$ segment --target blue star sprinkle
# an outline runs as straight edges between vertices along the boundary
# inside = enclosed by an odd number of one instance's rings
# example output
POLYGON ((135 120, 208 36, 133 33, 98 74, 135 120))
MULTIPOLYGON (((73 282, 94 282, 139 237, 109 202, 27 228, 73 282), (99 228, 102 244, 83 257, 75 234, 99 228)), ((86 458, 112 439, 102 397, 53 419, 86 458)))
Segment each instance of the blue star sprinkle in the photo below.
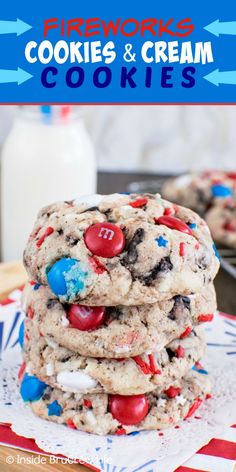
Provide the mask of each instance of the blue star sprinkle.
POLYGON ((159 247, 166 247, 168 243, 168 239, 167 241, 163 236, 159 236, 161 237, 155 239, 155 240, 157 243, 159 247))
POLYGON ((196 229, 197 225, 196 223, 190 223, 188 224, 189 228, 194 229, 196 229))
POLYGON ((49 404, 48 405, 48 416, 53 416, 51 415, 60 416, 63 410, 60 404, 56 400, 49 404))

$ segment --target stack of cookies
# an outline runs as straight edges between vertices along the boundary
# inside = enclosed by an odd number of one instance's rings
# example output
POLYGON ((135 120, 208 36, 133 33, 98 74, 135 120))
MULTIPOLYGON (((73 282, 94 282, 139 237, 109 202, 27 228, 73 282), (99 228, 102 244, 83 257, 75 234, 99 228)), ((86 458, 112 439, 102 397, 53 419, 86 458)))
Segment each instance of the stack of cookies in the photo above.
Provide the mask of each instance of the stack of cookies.
POLYGON ((19 373, 21 396, 38 416, 80 430, 98 434, 128 434, 135 431, 157 429, 171 426, 192 415, 204 399, 211 397, 209 377, 200 362, 205 350, 202 323, 212 320, 216 305, 213 281, 219 267, 219 261, 207 224, 191 210, 170 203, 157 195, 114 194, 106 196, 95 195, 68 202, 56 203, 41 210, 27 244, 23 259, 30 278, 23 295, 23 303, 26 315, 20 334, 24 360, 19 373))

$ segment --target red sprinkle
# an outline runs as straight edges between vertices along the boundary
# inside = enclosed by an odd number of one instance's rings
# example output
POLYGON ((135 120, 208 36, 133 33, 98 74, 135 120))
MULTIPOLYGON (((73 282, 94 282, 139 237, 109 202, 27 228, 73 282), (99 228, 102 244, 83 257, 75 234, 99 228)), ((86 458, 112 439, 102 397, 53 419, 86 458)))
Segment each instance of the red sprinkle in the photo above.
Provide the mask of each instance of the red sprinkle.
POLYGON ((205 322, 212 321, 214 317, 214 314, 200 314, 198 317, 198 322, 205 322))
POLYGON ((89 262, 93 269, 95 273, 100 274, 101 274, 107 271, 106 267, 95 257, 93 256, 89 256, 88 258, 89 262))
POLYGON ((202 403, 202 400, 199 398, 197 398, 194 403, 193 403, 189 409, 189 410, 185 418, 186 419, 192 416, 193 414, 199 407, 202 403))
POLYGON ((123 428, 117 428, 117 430, 115 432, 116 435, 126 435, 127 434, 125 429, 123 428))
POLYGON ((181 340, 182 339, 188 336, 192 331, 192 327, 187 327, 184 332, 180 335, 181 340))
POLYGON ((236 225, 234 223, 230 222, 226 222, 223 226, 223 229, 230 232, 235 231, 236 225))
POLYGON ((72 419, 68 419, 66 423, 67 423, 68 427, 70 427, 72 429, 76 429, 76 427, 72 419))
POLYGON ((26 368, 26 364, 27 363, 23 362, 20 367, 18 373, 18 379, 21 380, 24 374, 26 368))
POLYGON ((141 369, 145 375, 154 374, 161 374, 162 372, 157 367, 155 359, 153 355, 154 354, 149 354, 148 356, 149 362, 149 366, 140 356, 136 356, 132 358, 141 369))
POLYGON ((207 393, 205 399, 206 397, 206 401, 207 400, 212 398, 212 394, 207 393))
POLYGON ((61 108, 60 114, 61 112, 61 117, 64 119, 66 119, 70 113, 71 109, 71 107, 67 105, 63 106, 61 108))
POLYGON ((148 203, 148 199, 146 198, 140 198, 133 202, 130 202, 128 205, 134 208, 138 208, 143 206, 147 204, 148 203))
POLYGON ((159 432, 158 435, 160 436, 164 436, 164 433, 163 432, 159 432))
POLYGON ((92 406, 92 402, 88 399, 84 399, 83 404, 85 407, 86 408, 91 408, 92 406))
POLYGON ((45 231, 43 235, 40 237, 36 243, 36 245, 39 249, 40 248, 46 238, 54 232, 54 229, 52 227, 48 227, 45 231))
POLYGON ((229 178, 234 180, 235 178, 236 180, 236 172, 228 172, 227 175, 229 178))
POLYGON ((185 350, 182 346, 178 346, 177 350, 176 351, 176 357, 179 358, 184 358, 185 356, 185 350))
POLYGON ((144 361, 143 360, 140 356, 136 356, 134 357, 133 358, 133 359, 136 363, 141 369, 145 375, 152 374, 152 372, 150 368, 146 362, 144 361))
POLYGON ((200 246, 200 244, 198 242, 195 246, 195 250, 199 250, 200 246))
POLYGON ((177 425, 173 428, 178 429, 181 427, 178 425, 177 425))
POLYGON ((175 210, 174 207, 167 207, 166 209, 165 207, 164 214, 166 216, 170 216, 175 214, 175 210))
POLYGON ((159 370, 156 364, 155 358, 154 358, 153 354, 149 354, 148 356, 149 360, 150 369, 152 373, 156 374, 160 374, 162 373, 160 369, 159 370))
POLYGON ((41 229, 41 227, 37 228, 36 230, 32 231, 29 237, 29 240, 31 240, 35 238, 36 238, 36 237, 41 229))
POLYGON ((165 394, 168 395, 169 398, 174 398, 181 393, 181 388, 179 387, 170 386, 167 390, 164 391, 165 394))
POLYGON ((34 310, 30 307, 29 306, 27 314, 30 319, 33 319, 34 315, 34 310))
POLYGON ((186 255, 186 244, 183 242, 182 241, 179 245, 179 254, 182 258, 183 257, 186 255))
POLYGON ((170 229, 174 229, 176 230, 192 236, 193 236, 193 232, 189 226, 184 222, 178 218, 171 216, 162 216, 158 218, 154 218, 156 224, 164 225, 170 228, 170 229))
POLYGON ((28 282, 30 283, 29 284, 32 286, 33 286, 37 283, 36 282, 32 280, 28 282))
POLYGON ((1 307, 2 306, 4 306, 10 304, 14 302, 14 300, 9 298, 7 298, 3 300, 0 302, 1 307))

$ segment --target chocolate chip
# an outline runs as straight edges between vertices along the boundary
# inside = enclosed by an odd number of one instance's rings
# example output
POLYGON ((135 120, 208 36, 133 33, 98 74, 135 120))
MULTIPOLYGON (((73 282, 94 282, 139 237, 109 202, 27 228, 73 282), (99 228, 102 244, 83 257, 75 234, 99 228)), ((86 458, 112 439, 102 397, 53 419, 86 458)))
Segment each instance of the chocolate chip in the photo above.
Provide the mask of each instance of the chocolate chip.
POLYGON ((166 348, 166 351, 169 357, 169 359, 171 362, 173 358, 176 357, 175 352, 170 349, 171 348, 166 348))
POLYGON ((189 310, 190 310, 191 301, 189 297, 185 296, 177 295, 173 297, 175 301, 175 305, 179 305, 180 304, 182 305, 189 310))
POLYGON ((99 211, 99 207, 95 206, 94 206, 92 207, 91 207, 87 209, 84 210, 83 213, 86 212, 90 212, 88 211, 92 212, 95 211, 99 211))
POLYGON ((140 277, 140 280, 144 282, 145 285, 150 286, 151 286, 154 280, 158 278, 159 273, 164 273, 169 271, 172 270, 173 266, 172 262, 170 260, 169 255, 168 257, 161 259, 159 263, 154 266, 154 267, 147 275, 140 277))
POLYGON ((43 398, 41 399, 46 401, 50 399, 50 394, 49 393, 45 393, 42 397, 43 398))
POLYGON ((65 239, 69 246, 73 247, 74 246, 78 243, 79 240, 80 239, 71 235, 67 235, 65 238, 65 239))
POLYGON ((126 251, 127 251, 121 262, 124 266, 128 266, 135 263, 137 261, 138 257, 137 245, 141 243, 143 241, 145 232, 143 228, 138 228, 135 232, 133 237, 131 240, 128 244, 126 251))
POLYGON ((74 202, 74 200, 70 200, 68 201, 64 201, 64 203, 70 206, 73 206, 74 202))
POLYGON ((42 400, 50 400, 52 391, 52 388, 49 386, 48 386, 46 391, 45 392, 42 397, 42 400))
POLYGON ((57 233, 60 235, 62 235, 64 233, 63 229, 59 229, 58 231, 57 229, 57 233))
POLYGON ((201 189, 196 189, 197 194, 197 198, 199 202, 200 203, 205 204, 206 202, 206 197, 204 191, 201 189))
POLYGON ((46 305, 47 307, 47 309, 51 309, 58 303, 57 300, 53 299, 49 299, 46 305))
POLYGON ((197 264, 199 269, 205 270, 208 266, 208 264, 205 256, 203 256, 198 259, 197 260, 197 264))
POLYGON ((101 210, 102 213, 105 214, 105 215, 108 219, 110 215, 112 211, 112 210, 113 209, 109 208, 105 210, 101 210))
POLYGON ((67 356, 62 359, 61 358, 61 362, 66 362, 70 360, 71 356, 67 356))
POLYGON ((178 310, 180 310, 182 315, 182 313, 183 309, 187 309, 190 311, 191 304, 191 300, 186 296, 177 295, 173 297, 174 301, 174 305, 173 305, 172 309, 167 316, 168 316, 168 318, 172 320, 176 320, 177 309, 178 310))

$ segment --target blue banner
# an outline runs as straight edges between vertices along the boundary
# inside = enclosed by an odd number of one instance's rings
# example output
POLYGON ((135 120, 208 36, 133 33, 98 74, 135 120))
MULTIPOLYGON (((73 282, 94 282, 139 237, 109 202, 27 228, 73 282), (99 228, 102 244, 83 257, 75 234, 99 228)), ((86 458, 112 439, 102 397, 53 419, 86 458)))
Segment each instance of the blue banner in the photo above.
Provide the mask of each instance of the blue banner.
POLYGON ((0 103, 140 103, 168 104, 173 103, 236 103, 236 2, 197 1, 137 2, 80 2, 76 1, 56 2, 51 0, 31 3, 27 2, 4 2, 0 10, 0 103))

